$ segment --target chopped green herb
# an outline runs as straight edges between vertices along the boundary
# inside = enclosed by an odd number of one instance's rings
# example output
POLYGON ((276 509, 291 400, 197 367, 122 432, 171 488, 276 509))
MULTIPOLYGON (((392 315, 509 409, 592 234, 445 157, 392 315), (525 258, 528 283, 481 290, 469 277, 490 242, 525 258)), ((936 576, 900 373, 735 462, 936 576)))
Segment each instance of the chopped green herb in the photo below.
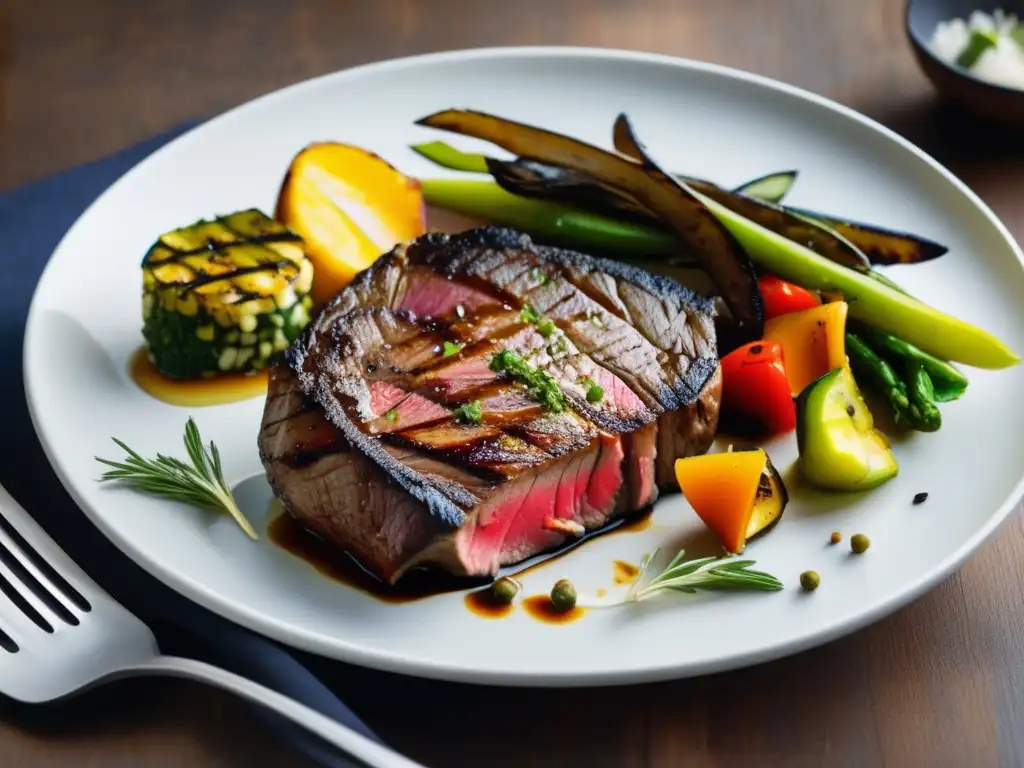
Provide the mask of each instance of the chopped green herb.
POLYGON ((606 325, 603 319, 597 315, 590 315, 588 319, 595 327, 602 329, 606 327, 606 325))
POLYGON ((540 285, 547 285, 550 281, 550 277, 542 270, 538 267, 534 267, 531 271, 531 277, 535 280, 539 281, 540 285))
POLYGON ((397 409, 392 408, 386 413, 385 417, 388 421, 393 422, 397 421, 398 417, 397 409))
POLYGON ((446 340, 443 345, 443 358, 457 354, 461 350, 463 345, 455 343, 446 340))
POLYGON ((521 309, 520 316, 523 322, 534 324, 539 322, 541 318, 540 314, 531 305, 527 304, 521 309))
POLYGON ((556 412, 564 411, 564 398, 554 379, 547 373, 530 366, 518 354, 506 348, 493 357, 490 364, 490 369, 496 372, 503 373, 520 382, 525 384, 532 397, 539 401, 546 409, 556 412))
POLYGON ((482 410, 479 401, 475 400, 461 405, 453 411, 453 417, 458 421, 465 423, 479 424, 482 418, 482 410))
POLYGON ((543 316, 533 307, 527 304, 521 309, 520 316, 523 321, 529 323, 538 325, 538 331, 546 338, 550 337, 556 329, 554 321, 547 317, 543 316))
POLYGON ((589 403, 595 403, 601 401, 604 395, 604 391, 603 388, 591 379, 587 379, 586 382, 587 389, 586 398, 589 403))

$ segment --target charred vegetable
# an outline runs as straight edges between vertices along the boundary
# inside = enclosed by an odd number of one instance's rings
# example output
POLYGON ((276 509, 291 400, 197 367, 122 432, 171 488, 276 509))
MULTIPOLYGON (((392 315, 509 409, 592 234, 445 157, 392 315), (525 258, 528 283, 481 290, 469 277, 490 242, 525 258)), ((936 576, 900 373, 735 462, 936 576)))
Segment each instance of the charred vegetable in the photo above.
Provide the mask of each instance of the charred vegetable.
POLYGON ((701 455, 677 460, 675 464, 676 477, 682 492, 698 516, 717 536, 726 550, 735 554, 742 552, 749 540, 766 532, 780 520, 788 502, 788 494, 780 476, 763 448, 701 455))
MULTIPOLYGON (((693 184, 694 189, 737 214, 781 236, 799 243, 830 260, 856 270, 867 270, 868 260, 856 248, 835 233, 803 217, 794 215, 780 207, 728 192, 712 184, 693 184)), ((654 161, 637 138, 627 117, 621 113, 616 120, 613 129, 613 142, 617 150, 647 165, 653 165, 654 161)))
POLYGON ((654 164, 641 165, 570 137, 480 112, 465 110, 445 110, 418 120, 418 124, 487 140, 519 156, 585 173, 607 187, 618 190, 654 215, 681 240, 686 249, 712 277, 738 328, 738 339, 751 340, 760 336, 763 323, 762 307, 755 274, 749 259, 734 239, 685 184, 667 174, 654 164))
POLYGON ((303 236, 315 268, 312 296, 315 306, 320 306, 339 292, 356 273, 368 267, 382 254, 398 243, 413 239, 426 231, 425 206, 418 182, 401 174, 379 156, 358 147, 335 142, 322 142, 308 145, 293 158, 278 196, 275 218, 303 236))
POLYGON ((800 208, 787 206, 787 210, 810 219, 830 228, 854 245, 867 257, 872 265, 913 264, 937 258, 948 252, 948 247, 941 244, 914 234, 891 230, 868 224, 800 208))
POLYGON ((309 321, 311 305, 309 294, 314 274, 313 265, 305 253, 301 237, 254 208, 194 224, 162 234, 143 258, 143 331, 154 366, 167 377, 186 379, 212 376, 231 371, 254 371, 266 366, 273 356, 287 348, 309 321))
POLYGON ((766 533, 778 523, 782 516, 789 501, 788 492, 779 473, 766 453, 765 467, 761 475, 755 496, 754 507, 746 532, 746 538, 748 542, 766 533))

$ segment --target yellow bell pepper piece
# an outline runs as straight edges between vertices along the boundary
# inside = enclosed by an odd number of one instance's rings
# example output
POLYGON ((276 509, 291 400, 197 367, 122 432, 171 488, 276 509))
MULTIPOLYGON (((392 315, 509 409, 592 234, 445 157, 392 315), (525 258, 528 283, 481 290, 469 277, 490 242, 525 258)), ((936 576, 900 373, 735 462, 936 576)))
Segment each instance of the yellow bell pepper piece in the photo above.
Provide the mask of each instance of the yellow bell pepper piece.
POLYGON ((834 301, 810 309, 784 314, 766 321, 764 329, 764 340, 781 343, 783 351, 783 360, 793 396, 797 396, 809 384, 830 371, 847 365, 845 338, 848 304, 844 301, 834 301))

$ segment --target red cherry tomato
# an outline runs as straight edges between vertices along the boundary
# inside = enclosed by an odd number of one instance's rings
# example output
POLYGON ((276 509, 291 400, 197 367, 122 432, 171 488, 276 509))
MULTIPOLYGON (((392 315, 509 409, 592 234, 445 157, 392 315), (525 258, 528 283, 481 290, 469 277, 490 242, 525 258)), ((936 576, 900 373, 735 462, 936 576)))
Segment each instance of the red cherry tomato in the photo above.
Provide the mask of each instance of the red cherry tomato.
POLYGON ((815 294, 799 286, 784 280, 772 274, 766 274, 760 278, 758 282, 764 306, 765 319, 770 319, 777 316, 812 308, 820 305, 821 301, 815 294))
POLYGON ((725 424, 741 426, 742 431, 771 435, 785 433, 794 429, 796 424, 796 409, 786 372, 781 343, 760 340, 746 344, 732 351, 721 360, 723 385, 721 408, 725 424))

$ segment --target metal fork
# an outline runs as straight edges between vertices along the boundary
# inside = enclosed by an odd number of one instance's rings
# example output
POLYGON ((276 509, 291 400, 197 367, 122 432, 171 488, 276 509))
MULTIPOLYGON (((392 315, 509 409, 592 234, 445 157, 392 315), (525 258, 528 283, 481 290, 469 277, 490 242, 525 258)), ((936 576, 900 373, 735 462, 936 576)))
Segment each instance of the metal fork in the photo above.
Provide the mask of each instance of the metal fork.
POLYGON ((365 764, 377 768, 425 768, 361 734, 284 695, 231 672, 200 661, 161 654, 152 631, 83 572, 0 485, 0 609, 0 693, 30 704, 62 699, 101 683, 121 678, 148 675, 165 675, 202 681, 227 690, 270 709, 314 733, 365 764))

